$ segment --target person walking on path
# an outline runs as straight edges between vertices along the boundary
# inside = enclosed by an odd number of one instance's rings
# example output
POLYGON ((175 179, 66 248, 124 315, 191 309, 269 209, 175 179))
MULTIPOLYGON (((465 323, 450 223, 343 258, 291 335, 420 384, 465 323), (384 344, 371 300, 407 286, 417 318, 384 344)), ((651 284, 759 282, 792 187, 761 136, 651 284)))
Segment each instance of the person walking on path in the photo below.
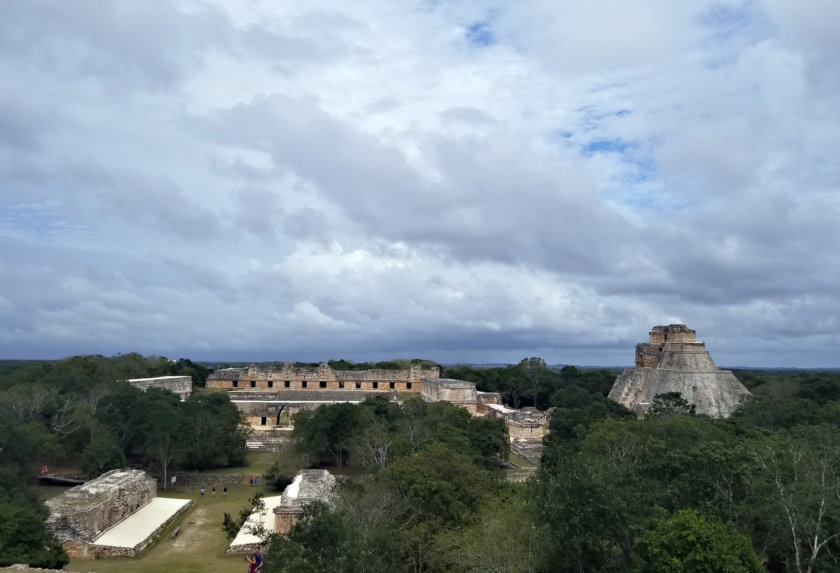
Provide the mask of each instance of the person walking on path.
POLYGON ((215 486, 213 486, 211 492, 211 496, 215 497, 216 490, 215 486))
POLYGON ((201 487, 200 492, 200 496, 203 497, 205 493, 205 488, 203 487, 201 487))
POLYGON ((223 491, 223 497, 225 497, 227 493, 228 489, 227 486, 224 486, 223 491))

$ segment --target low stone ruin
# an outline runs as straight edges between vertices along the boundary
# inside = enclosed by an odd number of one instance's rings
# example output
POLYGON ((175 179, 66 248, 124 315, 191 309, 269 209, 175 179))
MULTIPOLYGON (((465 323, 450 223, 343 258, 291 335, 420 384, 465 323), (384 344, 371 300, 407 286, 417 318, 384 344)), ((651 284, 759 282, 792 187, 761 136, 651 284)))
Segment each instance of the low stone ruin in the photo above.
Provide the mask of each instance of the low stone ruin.
POLYGON ((192 378, 189 376, 163 376, 159 377, 130 379, 127 382, 134 387, 144 391, 150 388, 160 388, 171 391, 180 397, 182 401, 186 400, 192 392, 192 378))
POLYGON ((530 407, 515 409, 496 404, 488 406, 488 417, 502 419, 507 427, 510 439, 511 450, 534 464, 539 464, 545 447, 543 439, 547 433, 553 408, 546 411, 541 411, 530 407))
POLYGON ((297 474, 291 484, 286 487, 281 495, 263 498, 263 506, 254 509, 230 545, 226 553, 230 555, 253 552, 263 542, 266 535, 273 533, 283 534, 289 531, 303 512, 306 505, 314 501, 323 501, 329 503, 336 480, 327 470, 317 469, 304 469, 297 474))
POLYGON ((67 490, 60 496, 46 501, 50 514, 47 520, 47 526, 56 536, 71 557, 79 555, 85 552, 87 544, 93 543, 99 535, 150 502, 156 495, 156 481, 141 470, 116 470, 109 471, 96 479, 67 490))
POLYGON ((431 402, 446 401, 462 407, 466 409, 472 414, 477 414, 478 400, 475 384, 461 380, 453 379, 423 379, 421 383, 421 397, 424 402, 431 402))
POLYGON ((274 508, 275 522, 274 529, 276 533, 286 533, 292 528, 296 520, 303 512, 304 506, 313 501, 329 501, 336 479, 327 470, 317 469, 305 469, 298 473, 292 483, 285 488, 280 504, 274 508))
POLYGON ((664 326, 656 326, 651 330, 649 342, 636 344, 636 367, 624 371, 616 380, 608 396, 612 400, 622 404, 640 416, 645 415, 657 395, 674 392, 680 393, 685 400, 695 405, 697 413, 717 417, 729 417, 749 393, 731 371, 718 369, 702 342, 696 342, 695 331, 680 323, 664 326))

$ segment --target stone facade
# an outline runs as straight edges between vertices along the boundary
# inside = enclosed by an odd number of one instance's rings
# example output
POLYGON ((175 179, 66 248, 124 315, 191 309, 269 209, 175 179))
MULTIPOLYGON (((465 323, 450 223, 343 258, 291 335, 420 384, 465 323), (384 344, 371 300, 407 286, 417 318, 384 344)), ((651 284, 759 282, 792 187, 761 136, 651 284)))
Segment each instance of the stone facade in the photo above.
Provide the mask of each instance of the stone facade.
POLYGON ((702 342, 696 342, 694 331, 681 324, 657 326, 651 330, 648 342, 639 343, 636 347, 636 367, 624 371, 616 380, 609 394, 609 398, 633 410, 641 417, 646 413, 656 395, 671 392, 679 392, 685 400, 695 405, 697 413, 717 417, 727 417, 732 414, 749 392, 730 371, 718 369, 702 342))
POLYGON ((118 523, 148 503, 155 497, 156 489, 155 480, 140 470, 112 470, 96 479, 70 489, 60 496, 46 501, 50 514, 47 520, 47 527, 62 543, 71 557, 83 555, 88 544, 92 543, 102 532, 118 523))
POLYGON ((282 501, 273 511, 275 518, 274 532, 281 534, 290 531, 298 517, 302 514, 305 505, 313 501, 324 501, 329 503, 332 490, 335 485, 336 480, 327 470, 307 469, 299 472, 292 483, 287 486, 282 495, 282 501))
POLYGON ((255 429, 267 429, 282 425, 301 410, 314 409, 321 405, 340 403, 360 403, 369 397, 396 398, 398 392, 392 391, 340 390, 336 391, 324 390, 232 390, 228 393, 231 401, 240 412, 243 418, 255 429))
POLYGON ((127 380, 130 385, 144 391, 150 388, 161 388, 172 392, 178 395, 182 401, 187 399, 192 392, 192 380, 190 376, 164 376, 160 377, 131 379, 127 380))
POLYGON ((497 392, 486 392, 476 391, 476 414, 483 416, 488 414, 490 412, 489 405, 501 405, 501 394, 497 392))
POLYGON ((465 408, 472 414, 477 414, 478 404, 477 392, 474 384, 469 382, 453 379, 441 379, 424 379, 421 384, 421 397, 424 401, 429 402, 446 401, 465 408))
POLYGON ((280 368, 264 368, 254 364, 247 368, 231 368, 218 370, 210 374, 206 384, 209 388, 279 390, 374 391, 419 392, 422 378, 439 378, 439 369, 435 367, 426 368, 413 364, 409 369, 395 370, 378 369, 351 371, 335 370, 325 363, 315 367, 301 367, 286 363, 280 368))
POLYGON ((519 409, 513 409, 502 405, 494 404, 487 406, 489 417, 502 419, 507 427, 512 451, 534 463, 539 463, 541 457, 544 450, 544 444, 543 439, 549 431, 549 422, 554 409, 542 411, 530 407, 519 409))

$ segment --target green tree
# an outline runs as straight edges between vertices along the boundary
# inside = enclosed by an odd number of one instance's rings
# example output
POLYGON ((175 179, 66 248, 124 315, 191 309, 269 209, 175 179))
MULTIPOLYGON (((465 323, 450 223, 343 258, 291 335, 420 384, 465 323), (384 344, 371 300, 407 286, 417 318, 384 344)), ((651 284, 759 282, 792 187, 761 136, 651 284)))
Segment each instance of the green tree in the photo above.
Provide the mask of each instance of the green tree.
POLYGON ((32 507, 27 507, 6 503, 0 503, 0 513, 3 517, 0 521, 0 567, 21 563, 36 567, 54 569, 61 569, 70 561, 60 543, 47 530, 44 524, 44 514, 37 511, 32 507))
POLYGON ((365 426, 373 420, 370 411, 351 404, 342 403, 326 406, 320 406, 316 410, 300 412, 295 418, 293 438, 301 449, 311 454, 315 460, 328 456, 332 458, 337 467, 341 467, 355 436, 360 433, 365 426))
POLYGON ((668 518, 652 519, 648 529, 639 536, 633 548, 634 573, 760 573, 764 569, 752 548, 749 538, 739 532, 732 526, 706 517, 692 510, 682 510, 668 518))
POLYGON ((648 416, 667 415, 695 415, 696 406, 683 398, 681 392, 667 392, 655 395, 647 414, 648 416))
POLYGON ((82 453, 81 462, 82 469, 89 477, 94 478, 110 470, 124 467, 126 463, 126 458, 115 437, 109 431, 102 431, 93 438, 82 453))

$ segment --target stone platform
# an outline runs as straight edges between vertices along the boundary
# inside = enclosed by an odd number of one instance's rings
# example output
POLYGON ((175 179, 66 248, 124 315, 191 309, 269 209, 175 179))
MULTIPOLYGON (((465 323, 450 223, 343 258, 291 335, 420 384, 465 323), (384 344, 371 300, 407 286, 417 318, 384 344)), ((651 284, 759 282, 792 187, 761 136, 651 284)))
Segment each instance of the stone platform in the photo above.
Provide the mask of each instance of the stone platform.
POLYGON ((193 504, 193 500, 156 497, 140 509, 113 527, 103 533, 88 547, 88 552, 98 557, 127 557, 134 556, 151 543, 162 530, 176 519, 193 504))
POLYGON ((227 551, 228 555, 251 552, 261 543, 260 537, 251 533, 251 529, 255 527, 260 527, 269 532, 274 532, 274 524, 275 518, 273 510, 281 504, 283 498, 282 494, 277 496, 268 497, 262 498, 265 506, 263 511, 254 510, 248 518, 230 545, 227 551))

